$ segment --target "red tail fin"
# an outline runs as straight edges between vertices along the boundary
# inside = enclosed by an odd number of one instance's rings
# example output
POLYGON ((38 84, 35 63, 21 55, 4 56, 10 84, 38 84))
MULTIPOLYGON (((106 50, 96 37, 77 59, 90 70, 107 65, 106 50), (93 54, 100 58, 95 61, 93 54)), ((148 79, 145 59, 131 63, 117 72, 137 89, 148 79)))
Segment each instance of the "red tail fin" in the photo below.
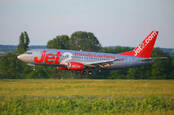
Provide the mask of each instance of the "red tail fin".
POLYGON ((120 53, 120 55, 126 55, 140 57, 144 57, 149 58, 150 57, 155 43, 158 33, 158 31, 153 31, 137 46, 139 47, 137 47, 133 50, 128 52, 120 53))

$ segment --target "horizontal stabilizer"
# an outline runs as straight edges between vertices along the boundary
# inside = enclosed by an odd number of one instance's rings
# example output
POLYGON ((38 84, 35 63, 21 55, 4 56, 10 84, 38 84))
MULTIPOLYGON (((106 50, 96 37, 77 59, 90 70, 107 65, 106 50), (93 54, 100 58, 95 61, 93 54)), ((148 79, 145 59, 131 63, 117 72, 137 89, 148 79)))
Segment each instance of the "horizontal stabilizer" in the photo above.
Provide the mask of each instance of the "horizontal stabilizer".
POLYGON ((141 59, 141 61, 147 61, 160 60, 165 60, 169 58, 165 57, 151 57, 153 58, 149 58, 141 59))
POLYGON ((164 60, 168 59, 168 57, 152 57, 153 60, 164 60))

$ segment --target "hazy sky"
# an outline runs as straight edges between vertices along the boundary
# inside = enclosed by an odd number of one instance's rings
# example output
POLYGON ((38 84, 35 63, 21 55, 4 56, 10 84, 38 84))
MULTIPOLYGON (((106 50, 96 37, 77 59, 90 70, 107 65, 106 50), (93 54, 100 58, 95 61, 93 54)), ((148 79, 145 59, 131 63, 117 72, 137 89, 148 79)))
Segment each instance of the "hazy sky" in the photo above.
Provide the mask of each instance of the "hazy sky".
POLYGON ((85 31, 94 33, 102 45, 103 46, 113 46, 117 45, 124 46, 136 46, 153 30, 159 30, 159 35, 155 47, 174 48, 174 0, 0 0, 0 44, 10 44, 17 45, 19 41, 19 36, 21 32, 26 31, 28 32, 31 41, 30 45, 46 45, 47 41, 54 38, 58 35, 66 34, 70 36, 73 32, 78 31, 85 31))

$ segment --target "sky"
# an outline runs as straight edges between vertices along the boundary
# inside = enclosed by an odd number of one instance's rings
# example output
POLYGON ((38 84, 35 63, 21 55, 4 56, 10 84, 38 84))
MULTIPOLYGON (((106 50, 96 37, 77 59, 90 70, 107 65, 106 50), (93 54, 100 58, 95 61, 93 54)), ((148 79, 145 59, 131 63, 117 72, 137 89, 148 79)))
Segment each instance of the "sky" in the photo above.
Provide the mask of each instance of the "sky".
POLYGON ((155 47, 169 48, 174 48, 174 0, 0 0, 0 44, 7 45, 17 45, 19 42, 19 37, 22 31, 26 31, 30 38, 30 45, 46 45, 48 41, 54 38, 59 35, 65 34, 71 36, 72 33, 76 31, 85 31, 94 33, 94 34, 102 45, 103 46, 127 46, 134 47, 138 45, 152 30, 158 30, 159 32, 158 38, 156 42, 155 47))

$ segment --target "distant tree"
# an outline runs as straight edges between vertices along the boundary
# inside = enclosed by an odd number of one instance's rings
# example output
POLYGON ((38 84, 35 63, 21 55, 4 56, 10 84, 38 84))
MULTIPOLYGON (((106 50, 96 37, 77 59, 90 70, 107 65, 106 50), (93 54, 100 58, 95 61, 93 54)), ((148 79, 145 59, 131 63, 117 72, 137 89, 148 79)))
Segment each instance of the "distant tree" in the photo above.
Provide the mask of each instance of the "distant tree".
POLYGON ((115 53, 118 53, 127 52, 131 50, 133 50, 133 48, 126 47, 116 46, 114 49, 115 53))
POLYGON ((23 77, 21 76, 23 72, 23 68, 24 69, 21 63, 23 63, 16 58, 16 54, 12 53, 8 53, 5 55, 0 57, 0 72, 1 78, 19 78, 23 77))
POLYGON ((75 32, 71 35, 70 44, 71 49, 76 50, 92 51, 99 51, 101 49, 101 45, 98 40, 94 35, 93 33, 89 32, 88 32, 79 31, 75 32))
POLYGON ((19 39, 20 39, 19 42, 19 44, 17 48, 17 53, 20 53, 18 54, 23 53, 28 50, 30 41, 28 36, 27 32, 23 31, 25 32, 22 32, 19 39))
POLYGON ((101 52, 110 53, 120 53, 129 51, 133 49, 134 48, 125 47, 118 46, 114 47, 105 47, 100 50, 101 52))
POLYGON ((169 57, 165 60, 155 60, 153 64, 152 65, 152 78, 155 79, 163 79, 168 78, 168 77, 170 73, 172 68, 171 63, 171 58, 169 54, 165 52, 163 52, 160 48, 156 48, 153 50, 152 57, 169 57))
POLYGON ((47 43, 47 48, 54 49, 69 49, 69 37, 66 35, 63 35, 59 36, 55 36, 57 37, 52 40, 49 40, 47 43))
POLYGON ((110 79, 127 79, 126 72, 127 74, 127 69, 120 69, 116 70, 111 70, 110 72, 110 76, 107 77, 110 79))
POLYGON ((111 53, 115 53, 115 52, 114 48, 108 47, 104 47, 100 49, 100 52, 111 53))
POLYGON ((48 72, 46 67, 42 66, 35 66, 35 70, 32 71, 28 74, 27 74, 26 78, 48 78, 48 72))
POLYGON ((174 59, 173 57, 171 63, 172 67, 170 75, 170 79, 174 79, 174 59))
POLYGON ((132 68, 128 69, 127 74, 127 78, 130 79, 149 79, 151 75, 151 65, 146 65, 144 66, 139 67, 135 68, 132 68))

